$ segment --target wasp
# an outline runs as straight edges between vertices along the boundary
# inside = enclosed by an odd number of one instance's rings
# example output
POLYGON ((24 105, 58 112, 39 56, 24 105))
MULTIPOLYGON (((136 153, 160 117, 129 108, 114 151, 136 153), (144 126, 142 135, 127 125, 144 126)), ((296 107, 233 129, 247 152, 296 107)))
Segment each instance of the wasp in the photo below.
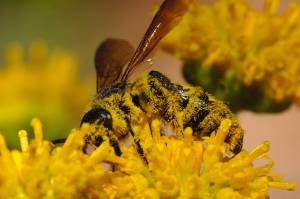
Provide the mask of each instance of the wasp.
POLYGON ((130 135, 133 137, 138 153, 144 156, 144 152, 138 136, 133 130, 132 125, 140 123, 142 119, 146 115, 160 118, 174 128, 178 137, 182 137, 184 128, 191 127, 193 130, 193 135, 200 139, 205 136, 208 136, 218 128, 222 120, 227 118, 232 120, 232 125, 230 131, 225 140, 228 145, 228 150, 236 154, 241 150, 243 142, 243 131, 234 115, 225 104, 207 93, 200 87, 195 87, 173 83, 169 78, 157 71, 152 71, 147 74, 141 76, 131 83, 128 80, 132 74, 146 59, 159 42, 181 19, 187 11, 190 1, 188 0, 165 0, 160 7, 154 17, 136 50, 125 40, 117 39, 108 39, 101 43, 96 51, 95 58, 95 62, 97 85, 97 93, 95 97, 92 101, 90 109, 82 117, 81 124, 86 123, 92 124, 96 126, 97 130, 86 135, 85 140, 86 145, 92 144, 98 147, 103 141, 103 136, 107 136, 111 145, 114 149, 116 155, 120 156, 122 152, 120 148, 118 140, 123 137, 130 135))

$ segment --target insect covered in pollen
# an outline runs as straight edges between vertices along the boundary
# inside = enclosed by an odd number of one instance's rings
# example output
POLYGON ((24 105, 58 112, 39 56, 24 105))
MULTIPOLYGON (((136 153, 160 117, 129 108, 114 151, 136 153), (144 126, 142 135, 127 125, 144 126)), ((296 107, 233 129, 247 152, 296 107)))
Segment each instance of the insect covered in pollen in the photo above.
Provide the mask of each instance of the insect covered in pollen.
POLYGON ((138 153, 143 156, 144 152, 140 142, 139 136, 132 128, 133 124, 139 124, 141 120, 146 114, 151 116, 160 118, 171 125, 175 130, 178 137, 183 137, 183 132, 185 128, 190 127, 193 129, 193 135, 200 139, 205 136, 209 136, 212 132, 218 128, 222 120, 227 118, 232 120, 232 125, 230 131, 225 140, 228 145, 228 150, 237 153, 241 150, 243 141, 243 131, 234 115, 225 104, 205 92, 202 88, 182 85, 171 82, 169 78, 157 71, 152 71, 136 79, 133 83, 129 83, 128 79, 132 74, 146 59, 159 42, 181 19, 187 11, 190 0, 165 0, 158 10, 139 45, 135 51, 127 41, 116 39, 108 39, 101 43, 96 52, 95 59, 95 64, 97 75, 97 93, 91 104, 90 110, 85 113, 80 124, 87 123, 95 125, 97 130, 88 134, 85 138, 86 145, 91 145, 99 146, 103 141, 103 136, 107 136, 111 145, 114 149, 115 153, 120 156, 122 154, 118 140, 123 137, 130 135, 133 137, 138 153))

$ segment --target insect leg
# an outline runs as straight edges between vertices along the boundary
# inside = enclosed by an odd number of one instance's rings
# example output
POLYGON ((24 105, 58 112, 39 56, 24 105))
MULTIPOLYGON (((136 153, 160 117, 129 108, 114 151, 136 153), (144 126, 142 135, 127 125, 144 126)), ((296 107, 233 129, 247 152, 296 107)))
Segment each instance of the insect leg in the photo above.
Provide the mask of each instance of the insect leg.
POLYGON ((144 150, 141 145, 140 140, 135 134, 132 129, 132 127, 130 123, 129 119, 127 119, 127 122, 130 134, 132 137, 134 141, 136 148, 136 149, 138 153, 142 158, 145 162, 147 165, 148 163, 148 161, 145 155, 144 150))
POLYGON ((115 136, 110 130, 108 134, 109 140, 110 145, 114 148, 114 151, 117 156, 121 156, 122 154, 122 152, 120 148, 119 142, 116 136, 115 136))
POLYGON ((121 156, 122 153, 120 147, 117 137, 110 131, 108 131, 104 134, 106 135, 95 134, 97 135, 93 134, 92 134, 85 136, 84 141, 85 143, 82 149, 82 150, 84 153, 88 153, 88 146, 92 146, 99 147, 104 141, 104 140, 103 136, 107 136, 110 144, 114 149, 114 151, 117 156, 121 156))

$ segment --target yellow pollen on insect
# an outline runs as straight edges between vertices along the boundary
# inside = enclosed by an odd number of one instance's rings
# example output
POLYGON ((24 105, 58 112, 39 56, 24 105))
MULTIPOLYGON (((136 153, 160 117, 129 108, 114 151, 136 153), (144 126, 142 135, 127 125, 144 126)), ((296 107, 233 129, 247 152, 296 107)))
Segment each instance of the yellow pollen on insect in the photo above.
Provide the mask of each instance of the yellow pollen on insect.
POLYGON ((18 132, 19 139, 21 147, 21 149, 24 153, 25 152, 28 150, 28 141, 27 132, 24 130, 22 130, 18 132))

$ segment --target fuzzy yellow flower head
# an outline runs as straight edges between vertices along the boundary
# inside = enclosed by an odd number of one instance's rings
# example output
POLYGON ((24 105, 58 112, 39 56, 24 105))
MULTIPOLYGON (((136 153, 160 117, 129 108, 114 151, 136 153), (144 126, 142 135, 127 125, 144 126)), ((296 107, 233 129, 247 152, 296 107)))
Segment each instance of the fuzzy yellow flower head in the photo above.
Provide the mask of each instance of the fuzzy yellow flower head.
MULTIPOLYGON (((12 43, 7 47, 3 62, 4 66, 0 66, 0 91, 1 95, 0 102, 0 130, 5 134, 9 147, 17 147, 17 141, 15 136, 10 136, 19 129, 25 127, 30 128, 27 124, 30 119, 36 116, 43 119, 47 129, 53 137, 65 137, 67 130, 78 123, 78 117, 85 106, 88 103, 92 87, 88 85, 87 81, 83 81, 79 79, 79 68, 78 61, 75 55, 67 51, 61 50, 52 50, 48 53, 48 47, 46 42, 42 40, 37 40, 31 44, 25 54, 22 47, 17 43, 12 43)), ((46 136, 51 137, 48 133, 46 136)))
POLYGON ((184 60, 185 64, 184 70, 186 79, 191 83, 203 86, 223 100, 229 101, 233 109, 250 109, 258 111, 273 111, 285 109, 292 102, 300 103, 300 52, 299 48, 300 36, 300 7, 299 3, 292 1, 282 13, 279 13, 278 8, 282 0, 264 0, 264 5, 262 10, 252 8, 246 0, 216 0, 209 4, 201 3, 197 0, 192 4, 189 12, 182 21, 165 39, 162 45, 162 48, 184 60), (241 104, 244 100, 251 101, 251 95, 256 103, 248 102, 241 104), (239 97, 247 95, 243 98, 239 97))
POLYGON ((273 162, 268 156, 269 145, 266 141, 251 152, 243 151, 233 157, 225 156, 224 140, 231 124, 231 120, 224 120, 217 131, 210 137, 202 141, 194 140, 191 129, 186 129, 183 140, 175 137, 162 135, 159 120, 153 120, 150 127, 146 125, 141 128, 136 126, 135 130, 143 130, 142 146, 146 149, 143 159, 137 152, 134 146, 121 146, 122 156, 116 156, 107 139, 96 150, 88 154, 82 153, 83 139, 84 135, 90 130, 90 126, 84 124, 81 129, 72 131, 63 146, 54 147, 51 142, 43 140, 42 127, 38 119, 33 119, 32 124, 34 129, 35 139, 28 143, 26 130, 19 132, 22 151, 9 151, 6 147, 2 135, 0 139, 0 195, 4 198, 28 198, 32 199, 39 198, 89 198, 93 199, 102 198, 207 198, 267 198, 269 188, 277 188, 291 190, 296 189, 294 184, 281 182, 279 177, 273 174, 272 168, 273 162), (267 164, 257 167, 252 165, 254 161, 263 158, 268 160, 267 164), (113 164, 113 170, 107 170, 101 163, 113 164))

